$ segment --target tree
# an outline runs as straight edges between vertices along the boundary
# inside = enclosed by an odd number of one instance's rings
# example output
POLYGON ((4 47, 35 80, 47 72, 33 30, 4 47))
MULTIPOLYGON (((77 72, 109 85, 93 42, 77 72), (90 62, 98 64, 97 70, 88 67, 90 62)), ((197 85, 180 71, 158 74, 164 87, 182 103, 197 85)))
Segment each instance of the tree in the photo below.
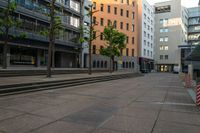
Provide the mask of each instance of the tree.
POLYGON ((51 0, 50 4, 49 5, 50 12, 51 13, 47 14, 50 18, 50 24, 49 29, 42 31, 41 30, 41 34, 48 36, 49 40, 48 54, 47 71, 47 77, 50 78, 51 76, 51 67, 54 62, 54 48, 56 35, 59 35, 60 30, 64 29, 63 28, 63 26, 60 18, 57 14, 58 10, 56 10, 55 5, 56 0, 51 0))
POLYGON ((19 27, 21 24, 21 22, 19 20, 15 19, 14 15, 15 9, 16 11, 17 6, 16 2, 15 2, 11 0, 7 0, 7 6, 4 8, 0 9, 0 12, 3 16, 4 17, 0 17, 0 34, 3 38, 4 39, 3 50, 3 63, 2 68, 5 69, 7 68, 7 59, 8 47, 8 43, 11 39, 19 37, 20 38, 24 38, 25 36, 25 34, 21 34, 17 36, 11 35, 9 34, 10 30, 11 29, 15 27, 19 27))
POLYGON ((93 18, 94 14, 99 11, 97 10, 94 11, 93 9, 93 5, 89 5, 90 9, 88 14, 85 15, 89 16, 90 20, 90 24, 89 29, 85 27, 81 27, 81 32, 82 36, 84 35, 88 35, 88 38, 82 37, 81 36, 80 41, 81 43, 86 42, 88 42, 89 46, 89 61, 88 74, 91 75, 92 73, 92 50, 91 52, 92 41, 99 37, 100 36, 96 36, 94 35, 96 31, 97 32, 94 27, 97 25, 96 19, 95 21, 93 18))
POLYGON ((100 54, 106 56, 110 57, 110 72, 112 72, 114 68, 114 57, 116 56, 120 56, 121 54, 120 55, 120 50, 126 47, 125 40, 126 40, 126 36, 125 34, 120 32, 113 27, 115 26, 110 23, 107 27, 104 28, 104 32, 103 33, 104 39, 106 42, 106 47, 101 49, 100 50, 100 54))

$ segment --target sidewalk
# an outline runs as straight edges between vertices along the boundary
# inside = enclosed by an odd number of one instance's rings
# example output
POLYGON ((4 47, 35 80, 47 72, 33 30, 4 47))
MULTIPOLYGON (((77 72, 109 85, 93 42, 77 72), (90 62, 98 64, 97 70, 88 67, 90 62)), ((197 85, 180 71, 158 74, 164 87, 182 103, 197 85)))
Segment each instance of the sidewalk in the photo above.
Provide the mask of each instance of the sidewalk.
POLYGON ((131 73, 130 71, 120 71, 122 72, 118 71, 120 72, 108 73, 110 72, 98 73, 94 73, 91 75, 86 74, 88 73, 80 74, 66 74, 54 75, 53 74, 51 78, 47 78, 46 75, 36 76, 25 76, 9 77, 0 77, 0 86, 4 85, 19 84, 25 83, 42 82, 50 81, 67 80, 71 79, 86 78, 92 77, 105 76, 116 75, 120 74, 131 73))
POLYGON ((196 107, 183 85, 178 76, 174 74, 164 73, 153 73, 135 78, 124 79, 98 83, 58 89, 17 95, 12 95, 4 97, 0 97, 0 133, 199 133, 200 129, 200 108, 196 107))

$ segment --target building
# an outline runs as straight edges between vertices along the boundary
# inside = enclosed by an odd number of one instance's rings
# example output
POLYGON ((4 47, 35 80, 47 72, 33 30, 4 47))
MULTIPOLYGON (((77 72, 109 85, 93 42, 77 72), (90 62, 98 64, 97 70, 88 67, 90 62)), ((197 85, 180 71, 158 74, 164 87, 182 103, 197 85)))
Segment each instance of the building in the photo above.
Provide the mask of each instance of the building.
POLYGON ((180 50, 177 45, 180 45, 187 44, 187 40, 188 16, 188 10, 181 5, 181 0, 171 0, 169 1, 163 2, 155 4, 155 37, 156 35, 155 42, 155 60, 156 70, 159 72, 172 72, 174 68, 180 68, 181 64, 180 50))
POLYGON ((145 0, 137 0, 138 8, 138 31, 139 29, 138 36, 139 48, 138 53, 139 51, 139 59, 140 71, 145 72, 149 72, 154 69, 154 32, 154 8, 145 0))
MULTIPOLYGON (((83 13, 83 24, 82 24, 85 30, 85 27, 88 31, 89 30, 90 22, 90 17, 88 16, 90 8, 91 4, 92 6, 92 1, 90 0, 84 0, 84 5, 83 3, 84 8, 83 13)), ((82 68, 87 68, 88 66, 88 62, 89 64, 88 60, 89 56, 89 47, 88 42, 83 42, 82 47, 82 58, 81 56, 82 60, 81 65, 82 68)), ((87 34, 83 34, 84 38, 89 38, 89 35, 87 34)))
POLYGON ((109 68, 109 58, 101 55, 100 56, 99 49, 105 47, 105 43, 103 39, 102 33, 104 29, 104 27, 108 25, 111 21, 115 26, 115 27, 118 31, 122 32, 127 35, 127 41, 126 39, 127 44, 126 48, 121 50, 122 57, 115 57, 115 62, 114 66, 115 70, 124 69, 138 70, 137 61, 138 54, 137 27, 137 7, 134 0, 92 0, 94 8, 94 10, 95 10, 99 11, 95 13, 94 16, 93 20, 97 22, 99 24, 95 26, 96 34, 96 36, 100 36, 95 40, 93 41, 92 48, 92 64, 93 68, 109 68))
MULTIPOLYGON (((8 60, 8 66, 15 66, 13 67, 22 66, 41 67, 46 66, 47 62, 47 57, 48 51, 47 53, 49 42, 47 36, 41 35, 41 31, 48 29, 49 25, 49 18, 47 14, 49 13, 48 4, 49 6, 49 0, 16 0, 17 4, 17 9, 13 17, 22 21, 22 25, 16 29, 16 27, 9 31, 9 35, 18 35, 21 33, 25 33, 27 38, 19 39, 13 39, 9 41, 8 60)), ((81 5, 83 0, 57 0, 55 5, 57 9, 60 9, 58 13, 61 19, 64 29, 60 30, 59 34, 56 37, 55 46, 55 54, 54 62, 55 67, 64 68, 70 67, 71 68, 80 66, 80 59, 79 59, 81 52, 80 53, 81 46, 79 42, 80 32, 79 28, 82 16, 81 11, 82 13, 81 5)), ((0 4, 0 8, 4 8, 7 4, 7 0, 1 0, 0 4)), ((0 37, 0 43, 4 43, 1 35, 0 37)), ((0 45, 0 53, 2 56, 2 45, 0 45)))
POLYGON ((194 75, 193 74, 194 78, 198 76, 196 75, 200 76, 200 54, 198 53, 200 53, 199 49, 200 51, 199 45, 200 47, 200 6, 196 7, 190 8, 188 8, 188 41, 187 45, 180 45, 179 47, 181 51, 181 67, 183 72, 188 72, 188 66, 192 66, 193 71, 194 75))

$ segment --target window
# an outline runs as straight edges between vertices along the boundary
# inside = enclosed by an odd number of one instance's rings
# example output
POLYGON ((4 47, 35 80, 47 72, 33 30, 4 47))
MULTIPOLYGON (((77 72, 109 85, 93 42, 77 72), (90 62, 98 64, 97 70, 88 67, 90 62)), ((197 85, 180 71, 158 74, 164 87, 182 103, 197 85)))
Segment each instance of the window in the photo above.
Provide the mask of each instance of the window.
POLYGON ((114 7, 114 14, 117 15, 117 7, 114 7))
POLYGON ((163 24, 163 19, 160 19, 160 24, 163 24))
POLYGON ((136 13, 132 12, 132 19, 136 18, 135 17, 135 14, 136 13))
POLYGON ((126 41, 127 45, 129 42, 129 37, 127 36, 126 41))
POLYGON ((144 18, 146 21, 146 14, 144 14, 144 18))
POLYGON ((165 55, 165 60, 169 59, 168 58, 168 55, 165 55))
POLYGON ((134 32, 135 27, 133 23, 132 26, 132 32, 134 32))
POLYGON ((93 19, 93 23, 96 24, 96 17, 94 15, 93 19))
POLYGON ((129 16, 129 11, 127 9, 126 14, 127 19, 129 16))
POLYGON ((75 27, 79 27, 80 26, 80 22, 79 19, 71 16, 70 19, 70 25, 74 26, 75 27))
POLYGON ((163 60, 163 55, 160 55, 160 60, 163 60))
POLYGON ((164 40, 166 42, 168 42, 168 37, 165 37, 164 40))
POLYGON ((132 44, 134 44, 134 37, 132 37, 132 44))
POLYGON ((132 49, 132 57, 134 57, 134 49, 132 49))
POLYGON ((144 37, 146 37, 146 31, 144 31, 144 37))
POLYGON ((120 15, 123 16, 123 9, 120 10, 120 15))
POLYGON ((93 9, 96 10, 96 2, 93 2, 93 9))
POLYGON ((144 56, 146 56, 146 49, 144 49, 144 56))
POLYGON ((160 46, 160 50, 163 50, 165 48, 162 46, 160 46))
POLYGON ((109 4, 107 9, 109 14, 110 12, 110 5, 109 4))
POLYGON ((100 36, 100 40, 103 40, 103 33, 101 33, 100 36))
POLYGON ((115 20, 113 24, 115 29, 117 28, 117 21, 115 20))
POLYGON ((121 47, 120 51, 121 57, 123 54, 123 49, 121 47))
POLYGON ((146 40, 144 40, 144 44, 146 47, 146 40))
POLYGON ((123 29, 123 22, 120 22, 120 29, 123 29))
POLYGON ((94 55, 95 53, 96 55, 96 45, 93 45, 93 51, 92 49, 94 55))
POLYGON ((111 24, 111 20, 109 19, 108 18, 107 25, 109 26, 111 24))
POLYGON ((164 50, 168 50, 169 48, 170 47, 166 46, 165 45, 164 50))
POLYGON ((104 20, 105 19, 101 18, 100 23, 101 26, 104 26, 104 20))
POLYGON ((156 14, 170 12, 171 10, 171 6, 169 5, 165 5, 167 6, 163 6, 155 7, 155 12, 156 14))
POLYGON ((129 5, 129 0, 127 0, 127 5, 129 5))
POLYGON ((164 42, 164 38, 160 38, 160 42, 164 42))
POLYGON ((149 50, 147 50, 147 56, 149 56, 149 50))
POLYGON ((126 26, 126 30, 129 30, 129 23, 127 23, 126 26))
POLYGON ((129 56, 129 50, 130 49, 126 48, 126 56, 129 56))
POLYGON ((102 12, 104 9, 104 4, 101 4, 100 9, 102 12))

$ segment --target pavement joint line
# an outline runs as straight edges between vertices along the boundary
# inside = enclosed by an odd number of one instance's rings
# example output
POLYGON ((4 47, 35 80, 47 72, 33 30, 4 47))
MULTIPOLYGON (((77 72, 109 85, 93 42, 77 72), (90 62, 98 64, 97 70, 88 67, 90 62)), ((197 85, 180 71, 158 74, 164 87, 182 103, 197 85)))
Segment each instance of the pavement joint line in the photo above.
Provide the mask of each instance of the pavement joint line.
POLYGON ((164 120, 160 120, 160 121, 173 123, 181 125, 186 125, 193 126, 200 127, 200 123, 199 125, 195 124, 186 123, 173 121, 164 120))
MULTIPOLYGON (((151 131, 150 133, 153 133, 159 118, 161 112, 163 107, 163 105, 161 105, 161 109, 160 107, 155 121, 151 131)), ((169 90, 169 88, 168 88, 165 94, 165 96, 163 100, 163 102, 165 102, 167 98, 169 90)))
POLYGON ((197 105, 190 103, 192 104, 188 103, 181 103, 167 102, 149 102, 151 103, 165 105, 174 105, 187 106, 195 106, 197 105))
POLYGON ((0 123, 4 122, 4 121, 8 120, 22 116, 26 114, 27 113, 22 113, 24 114, 21 114, 7 118, 0 121, 0 123))

